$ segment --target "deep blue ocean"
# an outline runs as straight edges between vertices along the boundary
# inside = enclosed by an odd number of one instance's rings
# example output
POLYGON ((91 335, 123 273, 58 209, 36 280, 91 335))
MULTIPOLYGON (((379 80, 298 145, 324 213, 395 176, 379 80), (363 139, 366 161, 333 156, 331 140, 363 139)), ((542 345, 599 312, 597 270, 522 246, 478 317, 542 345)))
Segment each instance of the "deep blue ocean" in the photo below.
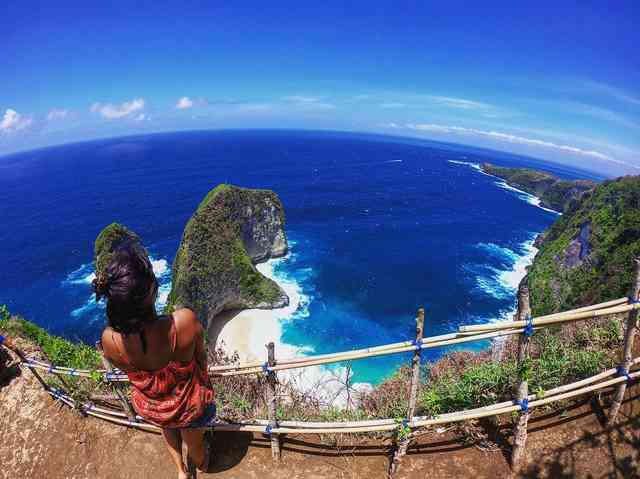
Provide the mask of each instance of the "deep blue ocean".
MULTIPOLYGON (((275 265, 275 276, 297 283, 305 299, 297 312, 283 323, 282 342, 319 354, 409 339, 414 330, 414 315, 420 306, 426 307, 426 335, 455 331, 459 324, 479 323, 505 318, 514 310, 516 285, 533 254, 532 240, 555 221, 557 214, 536 206, 536 199, 478 171, 477 164, 486 161, 505 166, 524 166, 546 170, 564 178, 602 179, 590 173, 504 153, 426 141, 372 135, 322 132, 278 131, 224 131, 159 134, 86 142, 0 157, 0 303, 54 333, 93 343, 104 325, 103 308, 90 297, 93 243, 102 227, 117 220, 139 233, 150 252, 165 295, 170 285, 170 268, 185 224, 207 192, 221 182, 276 191, 284 203, 292 254, 275 265)), ((404 358, 395 356, 353 363, 356 380, 376 382, 391 373, 404 358)), ((442 354, 443 350, 428 350, 426 356, 433 359, 442 354)), ((466 346, 472 348, 486 347, 487 343, 466 346)))

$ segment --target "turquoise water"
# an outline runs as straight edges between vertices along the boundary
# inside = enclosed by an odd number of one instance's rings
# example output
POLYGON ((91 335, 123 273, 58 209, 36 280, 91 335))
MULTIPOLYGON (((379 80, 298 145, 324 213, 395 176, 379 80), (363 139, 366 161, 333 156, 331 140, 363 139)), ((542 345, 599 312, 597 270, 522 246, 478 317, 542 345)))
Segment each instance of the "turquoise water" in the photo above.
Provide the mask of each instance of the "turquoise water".
MULTIPOLYGON (((275 277, 297 284, 302 300, 299 310, 282 322, 282 342, 309 352, 324 353, 404 340, 413 334, 415 311, 423 305, 427 312, 426 333, 432 335, 455 330, 460 324, 479 323, 507 317, 515 306, 515 288, 534 252, 532 239, 556 220, 557 214, 536 206, 536 199, 480 172, 475 165, 486 160, 505 166, 526 166, 544 169, 568 178, 595 176, 526 158, 454 145, 378 136, 294 131, 232 131, 176 133, 111 139, 45 149, 0 158, 0 214, 4 227, 0 234, 3 267, 0 271, 0 303, 59 334, 93 343, 104 325, 103 307, 90 298, 92 243, 103 226, 114 221, 122 222, 140 234, 151 253, 161 286, 160 304, 170 289, 171 265, 184 225, 205 194, 220 182, 275 190, 284 202, 287 218, 287 232, 292 244, 290 257, 273 264, 275 277)), ((353 363, 357 381, 377 382, 394 370, 404 357, 390 357, 353 363)), ((434 360, 443 350, 428 350, 426 356, 434 360)))

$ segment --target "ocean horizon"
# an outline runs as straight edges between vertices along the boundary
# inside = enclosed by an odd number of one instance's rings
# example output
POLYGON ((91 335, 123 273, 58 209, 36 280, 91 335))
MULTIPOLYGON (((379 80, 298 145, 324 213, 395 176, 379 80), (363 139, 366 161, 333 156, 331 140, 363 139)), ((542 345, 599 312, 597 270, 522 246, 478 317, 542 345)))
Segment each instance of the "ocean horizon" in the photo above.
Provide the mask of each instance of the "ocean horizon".
MULTIPOLYGON (((460 325, 508 319, 514 312, 517 286, 535 254, 534 238, 554 222, 559 213, 541 207, 539 199, 479 170, 480 162, 540 169, 568 179, 584 178, 602 180, 596 174, 517 155, 415 139, 351 133, 281 130, 180 132, 98 140, 19 153, 0 158, 0 209, 7 227, 0 232, 4 263, 0 276, 0 303, 6 303, 11 311, 37 323, 52 333, 93 344, 104 326, 104 308, 91 295, 93 241, 103 227, 116 220, 138 233, 149 251, 160 286, 158 308, 164 307, 171 285, 171 267, 185 224, 207 192, 220 183, 275 190, 284 203, 290 247, 289 255, 260 265, 260 270, 283 285, 294 301, 292 307, 265 313, 264 327, 277 333, 277 351, 283 354, 321 354, 411 339, 417 308, 426 307, 425 336, 452 332, 460 325)), ((407 359, 403 355, 353 362, 354 381, 378 384, 407 359)), ((433 361, 452 348, 425 351, 425 358, 433 361)), ((487 340, 460 348, 478 350, 489 346, 487 340)))

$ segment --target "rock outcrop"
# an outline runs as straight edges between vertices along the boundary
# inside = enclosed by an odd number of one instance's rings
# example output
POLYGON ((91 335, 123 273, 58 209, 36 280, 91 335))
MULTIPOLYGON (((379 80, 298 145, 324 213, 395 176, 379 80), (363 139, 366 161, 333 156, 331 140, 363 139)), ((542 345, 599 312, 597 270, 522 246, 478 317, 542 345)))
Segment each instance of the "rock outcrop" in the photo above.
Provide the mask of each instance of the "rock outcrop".
POLYGON ((101 231, 96 239, 94 249, 94 263, 96 272, 101 271, 107 266, 113 255, 113 251, 122 245, 129 242, 133 243, 137 246, 142 248, 142 243, 140 237, 135 233, 119 223, 112 223, 106 227, 101 231))
POLYGON ((272 191, 241 188, 223 184, 212 190, 205 198, 187 224, 173 266, 172 290, 169 296, 168 309, 184 306, 192 308, 205 325, 210 324, 216 315, 225 310, 254 308, 269 309, 286 306, 289 300, 285 292, 272 280, 263 276, 255 267, 256 263, 286 254, 288 248, 284 227, 285 220, 283 206, 276 194, 272 191))
POLYGON ((640 256, 640 176, 628 176, 605 182, 580 197, 537 241, 539 250, 528 273, 532 307, 534 315, 548 314, 622 297, 629 293, 632 279, 633 259, 640 256))
POLYGON ((499 167, 485 162, 481 167, 485 173, 504 179, 511 185, 536 196, 540 198, 542 206, 561 212, 566 211, 579 200, 582 195, 596 186, 595 182, 588 180, 575 180, 571 181, 561 180, 550 174, 540 171, 523 168, 509 168, 499 167))

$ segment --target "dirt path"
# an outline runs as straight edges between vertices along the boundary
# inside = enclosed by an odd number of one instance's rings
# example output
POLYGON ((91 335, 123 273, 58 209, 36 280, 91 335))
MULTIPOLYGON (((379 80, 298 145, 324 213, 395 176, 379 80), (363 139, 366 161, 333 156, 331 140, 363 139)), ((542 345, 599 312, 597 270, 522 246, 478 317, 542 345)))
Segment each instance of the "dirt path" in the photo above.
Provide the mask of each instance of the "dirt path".
MULTIPOLYGON (((113 426, 93 418, 84 418, 51 400, 38 386, 27 372, 0 387, 0 478, 141 478, 168 479, 176 476, 159 436, 113 426)), ((589 398, 561 414, 538 417, 530 422, 527 463, 529 467, 520 478, 640 478, 640 386, 634 385, 621 411, 619 423, 613 428, 604 427, 603 399, 589 398)), ((344 443, 331 446, 320 444, 310 437, 288 437, 285 442, 282 461, 279 466, 273 465, 268 439, 250 434, 216 433, 217 459, 211 472, 198 477, 281 479, 360 478, 373 479, 386 477, 390 445, 379 441, 351 443, 353 438, 343 438, 344 443)), ((496 430, 486 425, 485 430, 504 450, 484 451, 472 444, 464 444, 449 431, 425 436, 413 447, 401 466, 396 478, 501 478, 510 476, 508 457, 508 428, 496 430)))

